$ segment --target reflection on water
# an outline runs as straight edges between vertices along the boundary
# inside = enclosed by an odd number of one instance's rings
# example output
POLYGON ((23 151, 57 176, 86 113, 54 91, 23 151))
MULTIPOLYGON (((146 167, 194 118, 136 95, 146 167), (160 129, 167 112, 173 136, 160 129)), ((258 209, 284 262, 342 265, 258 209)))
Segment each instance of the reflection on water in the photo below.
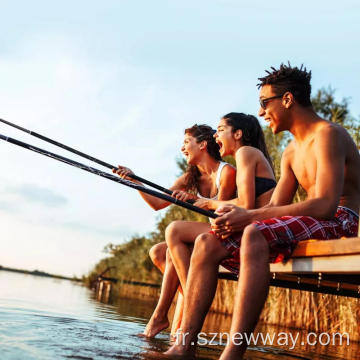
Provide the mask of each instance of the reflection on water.
MULTIPOLYGON (((163 333, 153 340, 146 340, 135 335, 141 333, 154 307, 154 303, 150 302, 122 299, 113 305, 106 305, 95 301, 92 292, 80 285, 66 280, 57 280, 29 275, 0 271, 0 356, 1 360, 55 359, 146 359, 148 351, 165 351, 169 346, 169 333, 163 333)), ((251 347, 246 355, 246 359, 356 359, 359 348, 356 343, 349 346, 297 346, 292 351, 285 347, 273 347, 269 346, 251 347)), ((231 319, 227 316, 209 314, 203 332, 228 331, 231 319)), ((206 345, 199 348, 199 359, 217 359, 223 347, 206 345)), ((288 330, 262 327, 257 331, 279 332, 288 330)), ((297 332, 293 330, 294 338, 297 332)))

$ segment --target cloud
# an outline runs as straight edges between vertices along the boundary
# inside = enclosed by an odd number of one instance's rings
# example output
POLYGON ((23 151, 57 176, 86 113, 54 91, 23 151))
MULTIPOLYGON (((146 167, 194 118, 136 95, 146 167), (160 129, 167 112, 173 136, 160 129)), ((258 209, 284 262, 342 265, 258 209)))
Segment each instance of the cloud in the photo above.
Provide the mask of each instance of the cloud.
POLYGON ((57 194, 50 189, 46 188, 39 187, 36 185, 29 184, 25 184, 15 187, 10 187, 6 190, 9 192, 17 195, 29 202, 35 203, 39 203, 48 207, 57 207, 66 205, 68 202, 67 198, 57 194))
POLYGON ((69 222, 62 222, 57 224, 58 226, 72 230, 89 233, 101 235, 107 237, 111 237, 118 242, 123 242, 129 240, 133 236, 137 236, 135 227, 126 226, 114 227, 103 228, 95 225, 77 222, 73 222, 67 221, 69 222))
POLYGON ((0 210, 6 211, 7 212, 16 213, 17 211, 17 207, 12 203, 5 201, 0 201, 0 210))

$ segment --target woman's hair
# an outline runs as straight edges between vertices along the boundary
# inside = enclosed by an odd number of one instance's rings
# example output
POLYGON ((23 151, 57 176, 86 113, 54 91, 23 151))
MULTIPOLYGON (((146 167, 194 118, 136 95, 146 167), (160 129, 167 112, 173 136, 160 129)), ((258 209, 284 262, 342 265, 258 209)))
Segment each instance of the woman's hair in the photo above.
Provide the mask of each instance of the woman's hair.
MULTIPOLYGON (((207 143, 206 149, 209 155, 217 161, 221 161, 221 157, 219 151, 219 146, 214 139, 214 135, 216 131, 209 126, 204 124, 200 125, 195 124, 191 127, 186 129, 184 133, 189 135, 195 138, 197 143, 204 141, 207 143)), ((201 174, 197 166, 189 164, 185 173, 186 174, 185 181, 185 191, 199 191, 199 181, 201 174)))
POLYGON ((223 118, 227 124, 232 127, 232 131, 235 132, 238 130, 242 130, 242 138, 241 138, 243 145, 251 146, 256 148, 260 150, 268 161, 274 172, 273 164, 266 145, 263 131, 258 120, 255 116, 249 115, 242 113, 237 113, 233 112, 226 114, 223 118))

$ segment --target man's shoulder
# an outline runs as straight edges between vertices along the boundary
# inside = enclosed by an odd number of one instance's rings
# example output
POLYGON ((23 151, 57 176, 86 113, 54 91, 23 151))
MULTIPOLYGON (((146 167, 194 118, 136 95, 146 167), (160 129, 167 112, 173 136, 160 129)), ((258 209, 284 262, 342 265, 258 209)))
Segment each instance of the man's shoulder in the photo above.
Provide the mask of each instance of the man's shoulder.
POLYGON ((335 140, 339 138, 344 139, 342 138, 346 138, 350 136, 344 127, 338 124, 328 121, 324 120, 319 123, 319 124, 316 129, 315 139, 319 142, 324 141, 322 140, 328 141, 335 140))
POLYGON ((290 166, 291 168, 291 165, 294 159, 295 155, 295 153, 294 140, 291 140, 284 150, 281 157, 281 166, 286 166, 284 167, 290 166))
POLYGON ((285 148, 283 152, 283 157, 288 157, 293 156, 293 155, 295 152, 295 140, 293 140, 295 139, 291 140, 285 148))
POLYGON ((346 131, 344 127, 339 124, 323 119, 321 119, 317 127, 316 132, 320 134, 329 135, 343 134, 347 132, 346 131))

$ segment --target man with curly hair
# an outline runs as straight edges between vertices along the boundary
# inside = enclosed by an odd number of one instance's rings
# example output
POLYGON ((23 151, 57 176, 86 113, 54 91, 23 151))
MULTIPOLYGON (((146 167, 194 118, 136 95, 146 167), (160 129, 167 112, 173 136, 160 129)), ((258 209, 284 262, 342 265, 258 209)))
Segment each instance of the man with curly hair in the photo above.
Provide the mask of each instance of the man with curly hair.
POLYGON ((238 287, 235 302, 229 342, 222 354, 221 359, 238 359, 243 356, 247 345, 245 340, 254 330, 268 293, 270 272, 269 263, 288 259, 300 240, 317 239, 322 240, 356 236, 358 227, 358 216, 360 204, 360 156, 355 144, 344 128, 321 118, 313 110, 310 98, 311 90, 311 73, 304 68, 281 64, 279 69, 271 68, 265 77, 259 78, 260 100, 259 114, 270 126, 274 134, 287 130, 293 135, 293 139, 286 148, 282 156, 281 165, 281 176, 268 205, 260 209, 248 210, 231 205, 223 206, 216 211, 221 216, 216 219, 213 227, 216 237, 211 234, 200 234, 195 242, 185 293, 185 304, 180 337, 177 342, 167 353, 169 355, 194 356, 197 337, 216 290, 218 265, 221 264, 239 275, 238 287), (303 202, 293 203, 293 198, 299 185, 307 192, 307 198, 303 202))

